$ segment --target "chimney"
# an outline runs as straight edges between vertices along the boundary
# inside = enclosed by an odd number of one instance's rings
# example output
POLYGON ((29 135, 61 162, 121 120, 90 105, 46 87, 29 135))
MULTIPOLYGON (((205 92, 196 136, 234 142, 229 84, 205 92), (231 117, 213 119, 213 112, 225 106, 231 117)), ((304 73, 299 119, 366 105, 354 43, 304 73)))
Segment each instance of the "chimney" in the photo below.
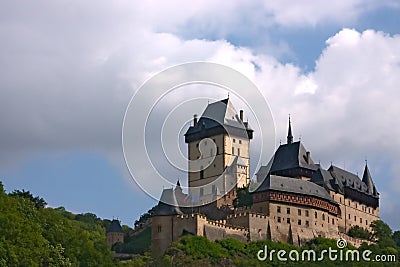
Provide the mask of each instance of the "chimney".
POLYGON ((243 110, 240 110, 240 119, 242 123, 243 121, 243 110))
POLYGON ((194 127, 197 127, 198 123, 197 114, 195 114, 193 115, 194 127))
POLYGON ((310 164, 311 160, 310 156, 310 152, 308 150, 306 153, 306 160, 307 164, 310 164))

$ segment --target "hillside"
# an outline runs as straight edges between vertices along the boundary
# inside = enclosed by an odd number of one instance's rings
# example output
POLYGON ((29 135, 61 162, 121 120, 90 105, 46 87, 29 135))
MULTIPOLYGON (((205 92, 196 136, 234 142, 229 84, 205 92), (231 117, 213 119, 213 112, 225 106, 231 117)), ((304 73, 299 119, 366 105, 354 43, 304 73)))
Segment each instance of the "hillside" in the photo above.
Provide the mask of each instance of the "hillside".
POLYGON ((50 208, 45 208, 46 203, 42 198, 34 197, 28 192, 24 191, 16 191, 8 195, 4 191, 2 183, 0 183, 0 266, 115 266, 119 263, 111 258, 111 251, 108 247, 105 240, 105 226, 110 222, 106 220, 102 221, 93 214, 85 214, 75 215, 61 207, 56 209, 50 208))
MULTIPOLYGON (((268 250, 302 251, 306 249, 313 249, 318 253, 330 247, 336 248, 336 240, 317 238, 310 241, 304 246, 299 248, 289 244, 273 242, 269 240, 245 243, 232 239, 228 239, 212 242, 203 237, 187 235, 174 242, 161 258, 151 258, 150 253, 151 229, 147 224, 141 231, 134 235, 129 235, 130 228, 124 225, 125 239, 125 244, 116 243, 113 247, 113 251, 130 254, 131 259, 123 262, 113 258, 111 249, 106 245, 105 229, 110 224, 110 220, 102 220, 92 213, 80 214, 73 214, 62 207, 56 208, 46 208, 46 202, 41 198, 32 196, 28 191, 15 191, 9 194, 5 193, 1 181, 0 183, 0 266, 169 266, 281 266, 285 265, 294 266, 320 266, 321 262, 308 262, 278 261, 276 256, 271 260, 261 261, 257 259, 257 253, 267 245, 268 250)), ((400 248, 400 231, 393 232, 385 223, 379 221, 374 226, 372 236, 378 243, 371 245, 363 244, 358 251, 371 250, 373 254, 387 255, 391 254, 399 256, 400 248)), ((367 266, 400 266, 399 262, 382 263, 368 262, 367 266)), ((339 262, 340 266, 366 266, 366 262, 339 262)), ((337 266, 338 262, 330 262, 326 258, 322 263, 326 266, 337 266)), ((345 249, 355 249, 350 245, 345 249)), ((146 215, 146 221, 152 217, 146 215)))

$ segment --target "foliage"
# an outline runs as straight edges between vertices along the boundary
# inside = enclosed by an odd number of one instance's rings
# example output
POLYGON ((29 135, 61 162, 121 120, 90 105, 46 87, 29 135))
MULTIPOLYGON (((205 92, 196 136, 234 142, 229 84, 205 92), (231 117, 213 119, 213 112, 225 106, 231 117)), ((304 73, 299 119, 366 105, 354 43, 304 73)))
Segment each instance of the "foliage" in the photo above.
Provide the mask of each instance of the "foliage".
POLYGON ((29 191, 21 190, 23 191, 18 190, 14 190, 13 192, 9 194, 10 196, 17 197, 21 197, 29 200, 32 201, 37 209, 44 208, 47 204, 44 199, 37 196, 35 198, 29 191))
POLYGON ((139 224, 144 223, 149 219, 153 217, 155 213, 157 206, 155 206, 153 207, 145 213, 141 215, 139 219, 135 221, 134 226, 135 224, 135 227, 139 226, 139 224))
POLYGON ((237 197, 234 201, 234 205, 237 209, 237 207, 251 206, 253 203, 252 195, 249 192, 249 187, 244 187, 242 188, 238 188, 237 191, 237 197))
POLYGON ((388 225, 382 221, 380 220, 376 220, 371 223, 370 226, 371 227, 373 231, 372 236, 373 239, 377 240, 378 244, 382 247, 396 247, 395 241, 392 238, 392 231, 388 225))
POLYGON ((136 235, 132 237, 130 237, 124 229, 125 235, 124 239, 124 243, 116 243, 112 248, 115 252, 120 253, 124 253, 143 254, 150 249, 151 241, 151 227, 146 227, 143 231, 136 235))
POLYGON ((354 226, 353 226, 349 229, 348 234, 349 236, 363 239, 367 240, 371 238, 371 233, 363 228, 357 225, 356 225, 354 226))
MULTIPOLYGON (((392 262, 388 265, 384 263, 370 263, 353 261, 345 262, 331 261, 327 255, 322 261, 290 261, 279 261, 276 254, 279 250, 283 250, 287 252, 296 251, 301 255, 302 251, 312 249, 319 255, 323 254, 323 250, 337 249, 337 240, 318 237, 309 241, 301 247, 297 247, 286 243, 276 242, 269 240, 256 241, 247 243, 241 242, 235 239, 224 239, 213 242, 203 237, 195 236, 183 236, 169 247, 163 256, 154 260, 141 258, 141 263, 145 266, 187 266, 191 265, 204 266, 321 266, 322 263, 324 266, 400 266, 400 264, 392 262), (257 260, 257 253, 266 247, 268 252, 274 251, 275 254, 271 260, 268 258, 264 261, 257 260)), ((374 255, 379 254, 393 254, 397 251, 389 250, 385 250, 376 245, 368 245, 365 243, 359 248, 360 252, 370 248, 374 255)), ((344 251, 357 249, 353 246, 348 244, 344 251)))
POLYGON ((0 189, 0 266, 116 266, 118 263, 112 259, 111 252, 106 243, 105 238, 105 230, 101 223, 101 220, 91 214, 74 215, 63 208, 45 208, 45 201, 38 197, 33 197, 32 194, 26 191, 15 191, 8 196, 0 189))
POLYGON ((400 231, 398 230, 399 231, 395 231, 392 236, 392 237, 394 241, 398 248, 399 247, 400 249, 400 231))

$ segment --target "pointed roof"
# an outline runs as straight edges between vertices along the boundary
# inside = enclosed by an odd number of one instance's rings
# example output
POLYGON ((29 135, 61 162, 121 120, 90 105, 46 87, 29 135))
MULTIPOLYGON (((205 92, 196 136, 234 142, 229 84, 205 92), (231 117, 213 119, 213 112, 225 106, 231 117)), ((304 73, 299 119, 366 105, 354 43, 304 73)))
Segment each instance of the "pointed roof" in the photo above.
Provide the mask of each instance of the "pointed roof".
POLYGON ((173 189, 164 189, 163 191, 155 213, 156 216, 169 215, 173 215, 184 214, 180 211, 178 203, 176 199, 175 193, 173 189))
POLYGON ((289 115, 289 120, 288 133, 287 140, 287 144, 289 144, 293 143, 293 138, 291 126, 290 113, 289 115))
POLYGON ((378 194, 370 176, 369 171, 367 165, 364 171, 363 180, 362 180, 356 175, 352 173, 333 165, 332 164, 328 170, 335 179, 335 183, 340 185, 343 188, 347 187, 365 194, 370 195, 377 199, 378 194), (368 184, 372 186, 372 190, 370 192, 368 184), (369 182, 367 183, 365 181, 369 182))
POLYGON ((307 161, 307 151, 299 140, 297 142, 286 144, 280 145, 274 155, 272 165, 270 171, 272 174, 278 171, 291 169, 300 167, 312 170, 316 170, 318 168, 310 158, 309 164, 307 161))
POLYGON ((372 195, 372 194, 376 195, 376 189, 374 184, 372 180, 371 173, 370 175, 369 169, 367 163, 366 163, 363 175, 362 182, 364 182, 366 184, 368 193, 372 195))
POLYGON ((196 126, 190 126, 185 135, 185 141, 188 142, 194 139, 201 139, 207 136, 218 133, 222 131, 233 130, 230 133, 242 135, 250 139, 252 138, 252 133, 253 131, 250 126, 247 122, 242 122, 238 114, 231 101, 227 98, 213 103, 209 103, 199 120, 196 126))
MULTIPOLYGON (((312 175, 311 180, 311 182, 313 182, 319 185, 324 187, 329 190, 334 191, 334 187, 338 188, 337 187, 334 182, 334 179, 329 171, 320 168, 312 175)), ((340 188, 339 186, 338 190, 343 193, 343 188, 340 188)))
POLYGON ((114 219, 106 230, 107 233, 114 232, 124 233, 123 232, 122 228, 119 221, 120 220, 116 220, 114 219))

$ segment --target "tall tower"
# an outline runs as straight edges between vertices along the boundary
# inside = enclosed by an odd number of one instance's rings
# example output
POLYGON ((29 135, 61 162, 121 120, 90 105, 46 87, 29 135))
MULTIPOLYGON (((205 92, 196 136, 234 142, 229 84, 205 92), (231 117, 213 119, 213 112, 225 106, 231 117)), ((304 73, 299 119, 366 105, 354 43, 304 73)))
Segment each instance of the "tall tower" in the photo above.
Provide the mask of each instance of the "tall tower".
POLYGON ((243 121, 243 111, 238 115, 229 98, 209 104, 199 119, 194 115, 193 125, 187 131, 185 135, 185 141, 188 145, 189 170, 188 177, 189 193, 196 198, 203 199, 208 202, 216 196, 221 196, 227 194, 237 187, 243 187, 248 185, 250 180, 250 141, 253 137, 253 132, 248 123, 243 121))

